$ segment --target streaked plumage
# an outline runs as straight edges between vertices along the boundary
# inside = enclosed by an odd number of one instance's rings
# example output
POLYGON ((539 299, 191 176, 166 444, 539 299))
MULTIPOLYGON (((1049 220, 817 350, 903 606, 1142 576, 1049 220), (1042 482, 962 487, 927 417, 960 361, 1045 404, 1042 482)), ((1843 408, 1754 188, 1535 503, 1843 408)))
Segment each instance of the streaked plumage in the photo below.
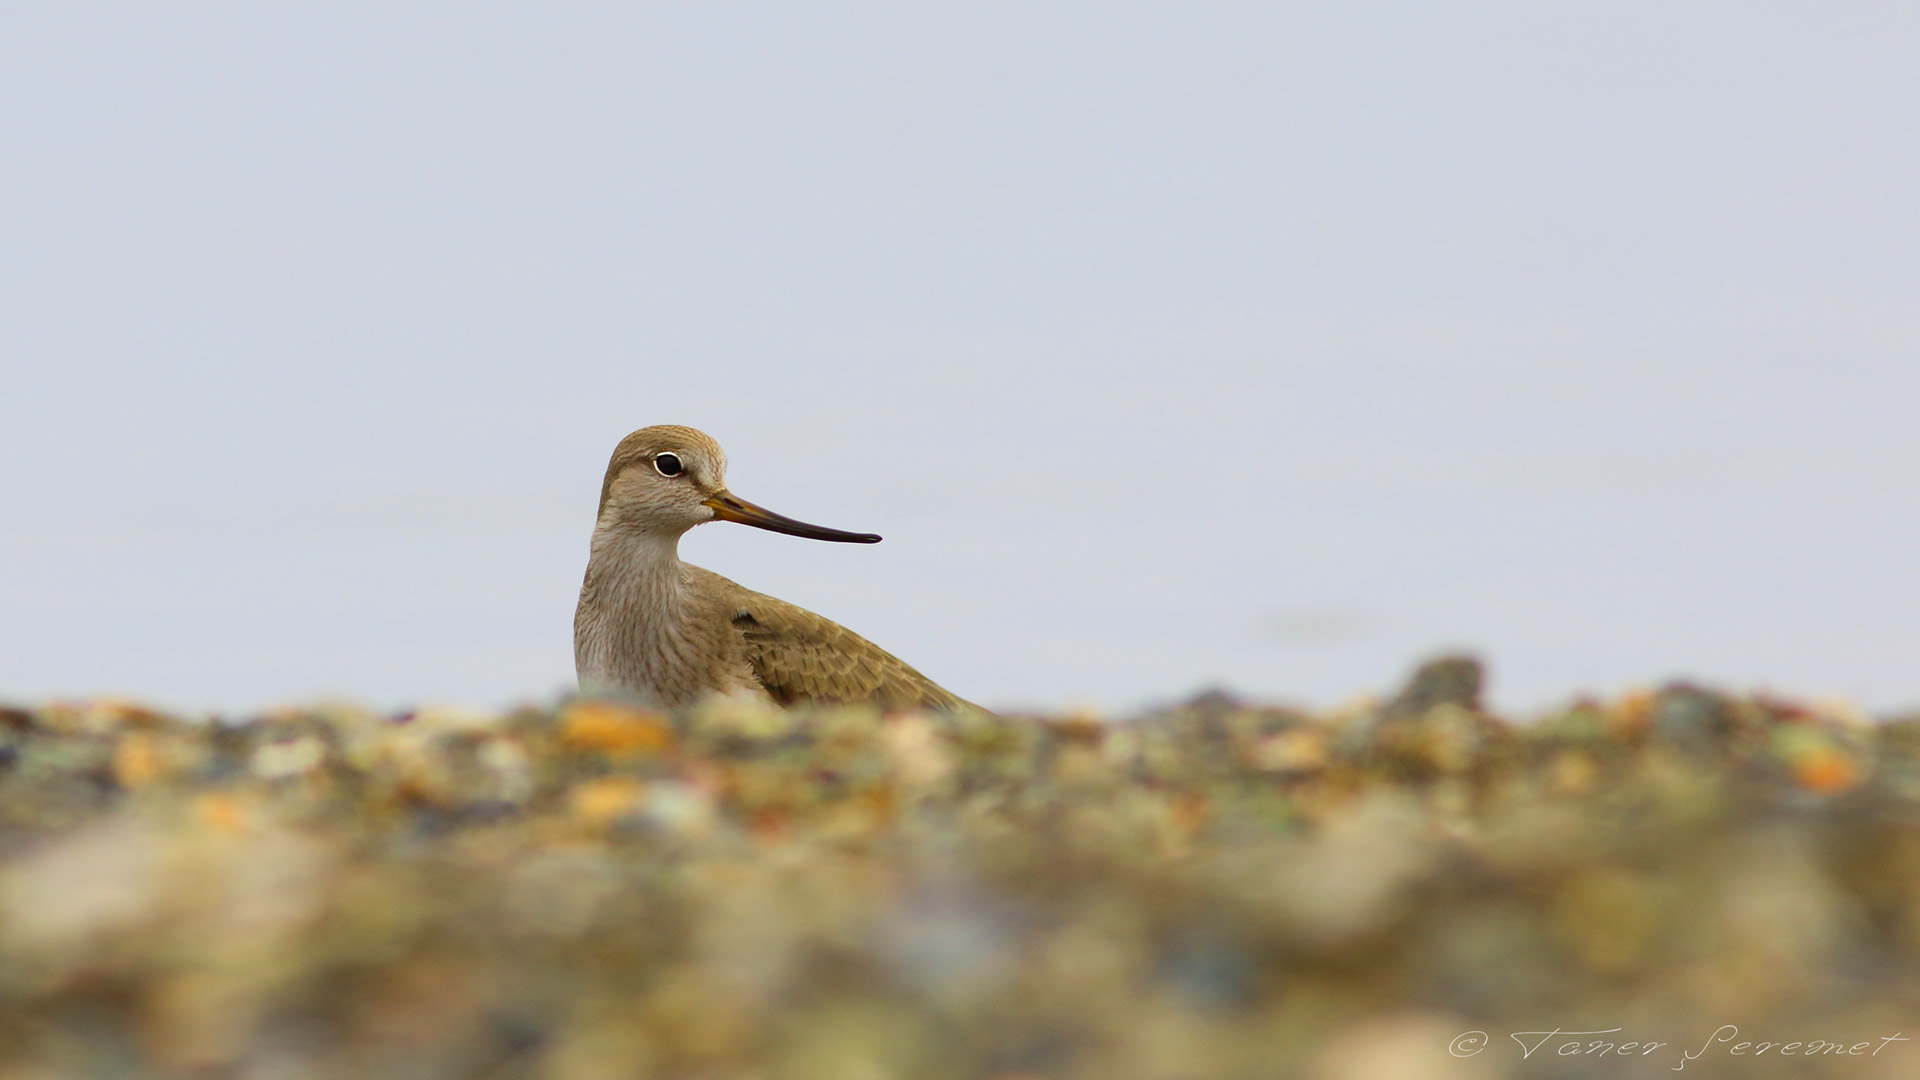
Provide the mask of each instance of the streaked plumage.
POLYGON ((592 546, 575 620, 576 667, 583 691, 622 691, 661 707, 681 706, 713 692, 766 696, 781 704, 866 702, 888 708, 921 707, 949 710, 974 708, 868 640, 810 611, 745 588, 725 577, 679 561, 676 544, 688 529, 711 520, 729 520, 818 539, 869 543, 880 537, 815 527, 773 514, 729 495, 724 486, 725 456, 715 441, 694 429, 670 425, 645 428, 628 435, 615 450, 604 479, 592 546))

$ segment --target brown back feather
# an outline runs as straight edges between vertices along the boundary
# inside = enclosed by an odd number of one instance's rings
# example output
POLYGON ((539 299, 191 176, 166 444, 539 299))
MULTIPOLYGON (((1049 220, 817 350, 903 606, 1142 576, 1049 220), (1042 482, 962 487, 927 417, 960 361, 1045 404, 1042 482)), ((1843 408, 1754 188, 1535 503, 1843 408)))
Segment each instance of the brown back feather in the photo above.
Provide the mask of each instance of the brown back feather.
POLYGON ((901 660, 853 632, 803 608, 747 589, 717 575, 710 575, 730 588, 725 599, 731 606, 733 626, 740 634, 744 656, 771 697, 783 706, 799 703, 868 703, 884 708, 926 708, 947 711, 979 709, 945 690, 901 660))

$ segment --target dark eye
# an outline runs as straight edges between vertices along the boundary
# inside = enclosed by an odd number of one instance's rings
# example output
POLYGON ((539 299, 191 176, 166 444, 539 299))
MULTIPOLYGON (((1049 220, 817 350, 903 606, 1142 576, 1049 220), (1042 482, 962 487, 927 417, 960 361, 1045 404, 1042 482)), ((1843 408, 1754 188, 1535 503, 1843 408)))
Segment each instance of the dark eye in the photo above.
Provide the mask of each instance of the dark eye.
POLYGON ((660 475, 667 477, 674 477, 680 475, 683 471, 683 465, 679 457, 672 453, 659 453, 654 456, 653 463, 656 470, 660 475))

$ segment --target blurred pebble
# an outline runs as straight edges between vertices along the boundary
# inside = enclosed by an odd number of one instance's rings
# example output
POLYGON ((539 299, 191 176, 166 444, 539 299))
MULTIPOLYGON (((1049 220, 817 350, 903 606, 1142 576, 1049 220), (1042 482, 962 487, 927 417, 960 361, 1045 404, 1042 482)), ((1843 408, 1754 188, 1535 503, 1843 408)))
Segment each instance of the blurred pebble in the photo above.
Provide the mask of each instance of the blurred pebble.
POLYGON ((666 717, 647 711, 628 708, 614 702, 587 699, 570 703, 561 710, 558 719, 561 743, 576 749, 614 753, 656 753, 670 749, 674 741, 670 722, 666 717))
POLYGON ((271 780, 299 775, 317 767, 325 760, 327 746, 317 737, 310 734, 288 740, 263 743, 256 747, 252 759, 252 771, 261 778, 271 780))
MULTIPOLYGON (((1479 663, 1445 656, 1422 666, 1398 692, 1314 715, 1210 691, 1135 718, 947 716, 857 708, 789 711, 729 698, 671 715, 597 697, 508 713, 432 706, 391 718, 338 702, 232 719, 180 720, 117 698, 0 708, 0 1076, 418 1077, 1105 1078, 1317 1077, 1321 1080, 1446 1080, 1625 1073, 1522 1057, 1507 1032, 1608 1018, 1645 1039, 1692 1045, 1727 1021, 1771 1038, 1903 1022, 1920 943, 1920 716, 1873 726, 1844 702, 1735 697, 1689 684, 1572 704, 1526 725, 1487 715, 1479 663)), ((1754 1059, 1740 1077, 1800 1076, 1796 1061, 1754 1059)), ((1920 1073, 1920 1052, 1897 1046, 1878 1074, 1920 1073)))

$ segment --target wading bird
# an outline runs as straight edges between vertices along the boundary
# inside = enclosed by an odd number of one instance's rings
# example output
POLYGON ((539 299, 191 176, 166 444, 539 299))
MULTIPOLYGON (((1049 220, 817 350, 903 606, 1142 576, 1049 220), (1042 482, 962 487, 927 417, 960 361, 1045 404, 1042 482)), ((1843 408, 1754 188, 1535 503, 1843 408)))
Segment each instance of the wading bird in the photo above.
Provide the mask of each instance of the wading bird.
POLYGON ((606 472, 575 620, 576 669, 583 692, 623 692, 661 709, 686 704, 714 692, 771 698, 775 703, 869 703, 886 708, 974 709, 899 659, 851 631, 805 609, 747 589, 726 578, 679 560, 678 541, 691 528, 712 521, 731 521, 801 537, 838 542, 877 543, 882 537, 823 528, 779 515, 733 496, 725 487, 725 456, 716 441, 692 428, 662 424, 637 430, 617 444, 606 472))

